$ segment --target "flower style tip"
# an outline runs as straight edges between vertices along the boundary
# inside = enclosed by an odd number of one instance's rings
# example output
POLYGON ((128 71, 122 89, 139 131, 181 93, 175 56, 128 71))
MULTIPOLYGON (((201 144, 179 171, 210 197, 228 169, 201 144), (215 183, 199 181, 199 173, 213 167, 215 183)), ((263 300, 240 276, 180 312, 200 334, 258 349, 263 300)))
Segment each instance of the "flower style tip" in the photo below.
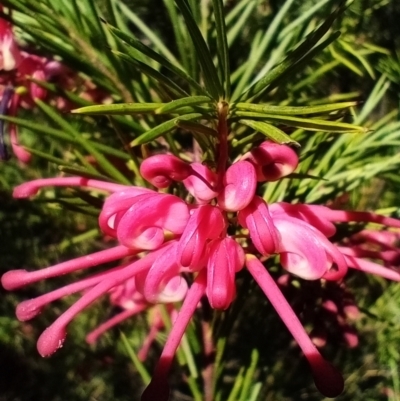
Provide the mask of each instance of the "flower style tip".
POLYGON ((218 195, 217 199, 220 207, 227 211, 238 211, 244 209, 252 200, 255 194, 257 181, 255 168, 249 161, 239 161, 229 167, 225 174, 223 181, 223 189, 218 195))
POLYGON ((42 357, 48 357, 55 353, 59 349, 63 346, 67 334, 64 326, 60 326, 56 324, 53 324, 44 330, 44 331, 40 336, 37 342, 37 349, 39 353, 42 357))
POLYGON ((263 291, 290 332, 302 350, 308 361, 311 367, 315 383, 319 391, 327 397, 334 397, 338 395, 342 392, 344 386, 342 377, 339 371, 329 363, 323 359, 309 337, 301 323, 288 302, 267 270, 254 255, 246 254, 246 265, 250 273, 263 291))
POLYGON ((145 179, 157 188, 165 188, 169 186, 173 180, 176 181, 181 181, 187 178, 191 174, 192 170, 190 165, 177 157, 173 155, 160 154, 160 155, 151 156, 143 161, 140 167, 140 173, 144 179, 145 179))
POLYGON ((29 272, 23 269, 18 269, 16 270, 9 271, 5 273, 4 273, 2 277, 1 278, 1 283, 4 289, 9 290, 14 290, 22 287, 28 283, 29 283, 29 272))
POLYGON ((27 300, 22 302, 17 305, 16 310, 16 315, 19 321, 27 321, 32 319, 41 313, 42 309, 42 305, 41 305, 34 299, 30 299, 32 300, 27 300))
POLYGON ((344 386, 344 381, 342 376, 340 372, 331 364, 324 359, 322 357, 319 353, 313 353, 306 356, 311 368, 315 384, 320 393, 327 397, 332 398, 339 396, 343 392, 344 386))

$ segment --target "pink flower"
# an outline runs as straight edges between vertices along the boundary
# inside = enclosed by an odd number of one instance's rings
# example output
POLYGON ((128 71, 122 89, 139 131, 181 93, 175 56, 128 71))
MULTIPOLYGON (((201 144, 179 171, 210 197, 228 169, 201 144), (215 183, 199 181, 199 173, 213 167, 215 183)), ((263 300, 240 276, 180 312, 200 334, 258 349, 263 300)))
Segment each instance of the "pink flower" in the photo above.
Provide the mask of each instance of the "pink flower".
POLYGON ((216 190, 218 179, 216 173, 212 171, 206 166, 202 164, 198 163, 192 163, 191 166, 193 173, 183 180, 184 185, 190 194, 193 195, 197 202, 197 203, 202 204, 208 203, 218 195, 218 193, 216 190))
MULTIPOLYGON (((23 302, 17 307, 17 316, 23 320, 33 318, 46 305, 56 299, 72 293, 84 291, 80 299, 62 314, 39 338, 38 349, 42 355, 49 355, 57 350, 65 339, 67 326, 80 312, 100 297, 109 293, 128 294, 128 298, 121 296, 118 302, 125 309, 119 316, 100 327, 93 337, 119 322, 157 303, 183 302, 154 373, 152 381, 142 396, 143 401, 168 398, 167 376, 176 350, 185 330, 201 298, 205 296, 213 309, 226 309, 233 302, 236 291, 235 283, 236 273, 245 266, 266 295, 308 359, 317 386, 324 395, 335 396, 343 389, 343 381, 338 371, 323 359, 269 272, 259 259, 277 255, 284 270, 304 280, 313 281, 324 279, 332 282, 342 280, 349 268, 377 274, 400 282, 400 275, 395 269, 372 262, 367 258, 378 256, 387 263, 386 253, 370 253, 358 245, 354 248, 345 243, 335 244, 330 240, 336 232, 335 222, 370 222, 400 228, 400 221, 370 213, 336 211, 323 206, 281 203, 269 204, 256 194, 257 170, 263 181, 271 179, 257 152, 268 152, 269 167, 282 177, 298 165, 291 151, 284 145, 280 156, 279 147, 265 143, 252 155, 229 166, 221 176, 220 186, 217 185, 217 175, 203 164, 189 164, 171 155, 159 155, 148 158, 141 166, 143 176, 157 187, 163 188, 175 182, 182 182, 196 203, 192 204, 178 196, 141 188, 76 177, 37 180, 23 184, 15 189, 14 196, 20 198, 33 196, 44 186, 78 186, 92 190, 104 191, 108 194, 99 216, 99 224, 102 232, 119 243, 115 247, 36 271, 16 270, 6 273, 1 280, 5 289, 15 289, 40 280, 115 261, 117 266, 34 299, 23 302), (193 283, 189 288, 185 276, 192 276, 193 283), (121 265, 119 259, 130 258, 129 262, 121 265)), ((354 240, 361 241, 370 240, 380 246, 378 238, 360 235, 354 240)), ((353 341, 348 329, 349 341, 353 341)))
POLYGON ((21 61, 21 55, 18 46, 15 41, 14 36, 12 32, 12 28, 11 24, 7 21, 0 18, 0 70, 10 71, 18 67, 21 61))
POLYGON ((209 256, 207 267, 207 285, 206 294, 212 308, 225 310, 229 307, 233 300, 236 292, 235 281, 236 272, 240 271, 244 265, 245 254, 241 246, 232 238, 226 237, 227 238, 214 240, 210 243, 209 256))
POLYGON ((246 161, 239 161, 228 168, 223 179, 223 187, 217 196, 218 204, 221 208, 227 211, 238 211, 244 209, 251 202, 254 197, 256 188, 256 172, 252 164, 246 161))
POLYGON ((151 157, 144 160, 140 167, 140 172, 143 178, 144 178, 158 188, 165 188, 169 186, 173 180, 177 181, 181 181, 187 178, 192 172, 190 165, 173 155, 160 154, 151 157))
POLYGON ((267 181, 275 181, 292 173, 297 168, 298 162, 298 158, 294 150, 288 146, 279 144, 269 141, 265 141, 259 146, 254 148, 243 156, 242 159, 247 160, 253 164, 256 170, 257 180, 262 182, 267 181))

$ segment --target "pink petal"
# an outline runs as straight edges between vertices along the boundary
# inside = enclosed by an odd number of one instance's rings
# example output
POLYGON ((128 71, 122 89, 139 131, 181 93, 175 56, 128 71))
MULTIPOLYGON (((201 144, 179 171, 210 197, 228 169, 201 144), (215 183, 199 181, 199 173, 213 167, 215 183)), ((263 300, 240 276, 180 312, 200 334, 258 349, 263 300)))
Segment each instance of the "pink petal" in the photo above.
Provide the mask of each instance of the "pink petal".
POLYGON ((129 209, 125 213, 118 222, 117 233, 120 243, 126 245, 124 246, 149 250, 156 249, 164 242, 166 235, 178 235, 183 232, 189 218, 189 211, 186 203, 182 200, 174 195, 162 194, 157 193, 151 196, 141 195, 146 198, 140 200, 129 209))
POLYGON ((140 187, 128 187, 127 189, 116 192, 106 198, 99 216, 99 225, 104 234, 116 237, 116 221, 120 220, 127 210, 140 200, 155 194, 156 192, 140 187))
POLYGON ((238 220, 241 226, 248 229, 253 243, 257 250, 263 255, 270 255, 276 252, 279 245, 280 239, 279 234, 275 227, 271 216, 269 212, 268 206, 262 198, 255 196, 249 205, 238 213, 238 220))
POLYGON ((224 176, 223 183, 223 188, 217 198, 219 207, 227 211, 238 211, 243 209, 249 205, 255 194, 256 186, 257 183, 255 170, 252 164, 246 161, 239 161, 229 167, 224 176))
POLYGON ((143 278, 142 289, 141 291, 148 302, 156 303, 159 302, 177 302, 183 299, 187 290, 187 283, 179 275, 179 267, 176 261, 177 242, 174 242, 160 255, 147 272, 144 272, 143 278))
POLYGON ((255 148, 247 156, 248 160, 252 162, 256 169, 258 181, 275 181, 292 173, 297 168, 298 162, 298 157, 293 149, 286 145, 282 145, 269 141, 265 141, 260 146, 255 148))
POLYGON ((225 228, 225 220, 220 210, 217 208, 210 205, 203 205, 191 211, 191 215, 183 233, 179 241, 177 252, 177 261, 182 267, 195 271, 204 266, 207 255, 206 246, 209 240, 217 238, 225 228))
POLYGON ((181 181, 187 178, 192 172, 191 166, 187 163, 173 155, 160 154, 160 155, 151 156, 143 161, 140 167, 140 173, 142 177, 158 188, 165 188, 169 186, 172 181, 181 181))
POLYGON ((207 267, 207 296, 212 308, 226 310, 233 301, 236 292, 235 283, 235 274, 244 266, 244 252, 240 245, 232 238, 227 237, 223 239, 216 239, 210 244, 209 257, 207 267))
POLYGON ((208 202, 217 196, 219 194, 215 190, 217 183, 217 175, 213 172, 206 166, 200 163, 192 163, 191 166, 192 170, 192 174, 187 178, 183 182, 186 188, 192 196, 193 195, 199 204, 203 204, 208 202))
POLYGON ((310 229, 310 226, 300 220, 288 217, 284 218, 275 217, 274 224, 280 234, 282 239, 278 251, 280 255, 280 261, 283 267, 289 272, 307 280, 313 280, 320 279, 327 271, 330 264, 323 246, 318 235, 314 231, 310 229))

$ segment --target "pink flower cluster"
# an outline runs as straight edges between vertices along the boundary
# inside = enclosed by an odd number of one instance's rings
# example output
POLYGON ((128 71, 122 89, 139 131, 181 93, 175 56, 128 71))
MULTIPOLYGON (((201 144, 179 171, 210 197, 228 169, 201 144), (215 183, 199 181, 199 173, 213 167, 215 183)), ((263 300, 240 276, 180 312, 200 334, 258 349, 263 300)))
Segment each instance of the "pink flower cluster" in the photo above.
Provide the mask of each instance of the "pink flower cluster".
MULTIPOLYGON (((324 395, 334 397, 342 391, 343 380, 339 372, 322 357, 284 296, 275 280, 261 261, 277 254, 284 271, 306 280, 340 281, 350 268, 400 281, 400 274, 396 269, 367 260, 372 255, 348 246, 337 246, 328 239, 336 233, 335 222, 369 222, 400 228, 400 221, 371 213, 332 210, 325 206, 282 203, 269 204, 257 194, 257 183, 278 180, 295 171, 299 158, 290 147, 267 141, 256 147, 218 174, 204 164, 188 163, 173 155, 160 154, 149 157, 141 165, 140 172, 157 190, 115 184, 78 177, 42 179, 29 182, 15 188, 14 198, 32 197, 44 186, 78 186, 110 192, 99 215, 99 225, 104 234, 113 238, 119 244, 114 247, 37 271, 11 270, 2 277, 3 288, 13 290, 38 281, 127 258, 127 262, 36 298, 19 303, 16 316, 21 320, 28 320, 40 313, 43 307, 57 299, 78 292, 84 292, 81 297, 42 333, 38 341, 39 354, 49 356, 62 346, 66 336, 67 326, 75 316, 101 296, 111 291, 128 294, 128 298, 122 296, 125 311, 110 326, 155 304, 183 301, 150 383, 142 397, 143 401, 168 400, 168 374, 177 348, 189 322, 202 298, 206 297, 213 309, 227 309, 235 298, 235 277, 237 272, 246 267, 265 294, 301 348, 310 365, 316 385, 324 395), (173 188, 176 194, 183 193, 182 197, 162 191, 166 188, 173 188)), ((374 259, 388 260, 380 254, 373 254, 374 259)), ((88 340, 95 340, 96 332, 88 340)))
MULTIPOLYGON (((70 89, 75 88, 81 79, 78 78, 77 74, 58 61, 35 55, 20 49, 15 39, 12 28, 12 24, 0 17, 0 93, 1 97, 0 104, 0 115, 16 116, 19 108, 32 108, 35 104, 35 99, 43 100, 48 99, 48 91, 34 81, 39 81, 56 83, 61 89, 70 89)), ((19 142, 16 124, 9 124, 10 143, 14 154, 22 163, 29 163, 31 155, 19 142)), ((109 97, 109 95, 98 89, 88 81, 84 81, 81 89, 83 98, 100 102, 109 97)), ((9 156, 4 138, 4 122, 0 120, 0 160, 7 160, 9 156)), ((64 97, 56 95, 54 100, 56 107, 63 110, 68 110, 76 106, 64 97)), ((0 4, 0 11, 4 10, 0 4)))

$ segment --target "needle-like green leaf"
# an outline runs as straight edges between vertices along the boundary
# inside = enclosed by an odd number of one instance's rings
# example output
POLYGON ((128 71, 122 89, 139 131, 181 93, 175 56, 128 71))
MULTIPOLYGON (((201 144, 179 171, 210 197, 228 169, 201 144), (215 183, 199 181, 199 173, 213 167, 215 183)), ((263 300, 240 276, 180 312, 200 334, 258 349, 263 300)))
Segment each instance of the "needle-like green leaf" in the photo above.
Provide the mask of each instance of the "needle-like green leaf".
POLYGON ((270 124, 263 122, 242 119, 238 122, 249 127, 265 135, 270 139, 275 142, 281 144, 287 144, 291 145, 300 146, 300 145, 284 132, 278 128, 270 124))
POLYGON ((197 58, 203 72, 205 85, 207 90, 215 100, 219 101, 224 95, 222 86, 218 76, 218 74, 211 55, 206 43, 201 33, 193 16, 189 6, 185 0, 176 0, 176 3, 181 12, 186 24, 187 28, 195 46, 197 53, 197 58))
MULTIPOLYGON (((305 58, 313 49, 322 38, 328 31, 334 22, 344 11, 344 4, 342 3, 335 11, 330 14, 322 25, 306 37, 306 38, 299 46, 289 53, 285 59, 262 78, 238 97, 238 100, 248 99, 262 92, 281 76, 281 75, 289 70, 291 70, 305 58)), ((324 47, 325 47, 338 37, 337 33, 324 41, 324 47)), ((321 45, 319 45, 318 50, 322 50, 321 45)))
POLYGON ((56 111, 39 99, 35 99, 35 102, 46 115, 70 135, 90 154, 95 158, 101 168, 111 177, 117 181, 127 185, 131 184, 129 180, 100 152, 87 140, 82 136, 80 132, 75 129, 71 124, 60 116, 56 111))
MULTIPOLYGON (((67 133, 63 130, 54 129, 44 124, 33 123, 31 120, 27 120, 20 118, 0 115, 0 119, 17 125, 30 130, 39 134, 51 136, 57 140, 65 141, 65 142, 73 144, 79 144, 78 140, 67 133)), ((122 160, 129 160, 129 156, 124 152, 106 145, 86 139, 96 150, 103 153, 107 155, 111 155, 119 158, 122 160)))
POLYGON ((163 114, 172 112, 183 107, 192 106, 198 105, 206 103, 211 103, 211 99, 209 97, 205 96, 191 96, 172 101, 163 105, 154 112, 157 114, 163 114))
POLYGON ((123 115, 141 113, 139 114, 148 113, 154 113, 158 109, 164 105, 167 105, 164 103, 121 103, 117 104, 107 104, 87 106, 72 110, 71 113, 77 114, 100 115, 123 115))
POLYGON ((352 124, 335 121, 331 121, 319 119, 295 117, 293 116, 272 114, 248 112, 241 112, 237 111, 237 117, 257 118, 271 122, 295 127, 313 131, 323 131, 335 133, 363 133, 368 132, 366 128, 352 124))
POLYGON ((130 146, 137 146, 151 141, 169 132, 175 128, 177 123, 181 120, 195 120, 204 116, 200 113, 191 113, 174 118, 162 123, 146 132, 135 139, 131 142, 130 146))
POLYGON ((107 27, 113 35, 114 35, 146 56, 155 61, 175 74, 183 80, 197 92, 204 95, 208 95, 204 88, 183 70, 172 63, 166 58, 155 51, 138 40, 134 38, 126 33, 108 24, 107 23, 107 27))
POLYGON ((223 1, 221 0, 213 0, 213 5, 217 38, 218 57, 219 61, 220 75, 223 83, 224 91, 224 98, 229 101, 230 93, 230 75, 229 52, 224 14, 223 1))
POLYGON ((231 109, 235 109, 242 111, 249 111, 261 113, 299 116, 303 115, 318 114, 324 114, 350 108, 356 106, 358 102, 353 101, 351 102, 344 102, 321 105, 311 106, 281 106, 264 104, 242 103, 237 103, 232 105, 231 109))

